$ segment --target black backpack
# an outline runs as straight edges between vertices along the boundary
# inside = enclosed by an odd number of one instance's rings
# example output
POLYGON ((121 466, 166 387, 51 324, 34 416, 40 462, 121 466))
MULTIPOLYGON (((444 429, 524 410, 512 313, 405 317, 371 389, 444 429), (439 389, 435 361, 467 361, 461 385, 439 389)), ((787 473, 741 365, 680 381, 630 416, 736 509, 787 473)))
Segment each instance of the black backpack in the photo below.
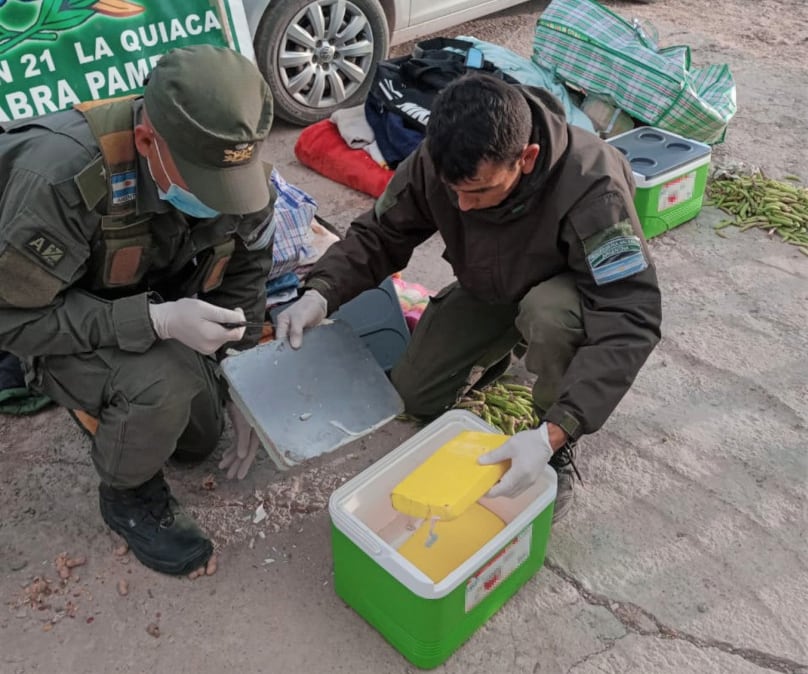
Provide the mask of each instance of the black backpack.
POLYGON ((466 73, 474 71, 482 71, 514 84, 518 82, 485 59, 481 51, 468 41, 440 37, 417 43, 411 55, 385 60, 378 64, 366 103, 378 114, 395 114, 403 119, 405 126, 416 131, 424 132, 430 115, 432 103, 439 92, 452 81, 466 73))

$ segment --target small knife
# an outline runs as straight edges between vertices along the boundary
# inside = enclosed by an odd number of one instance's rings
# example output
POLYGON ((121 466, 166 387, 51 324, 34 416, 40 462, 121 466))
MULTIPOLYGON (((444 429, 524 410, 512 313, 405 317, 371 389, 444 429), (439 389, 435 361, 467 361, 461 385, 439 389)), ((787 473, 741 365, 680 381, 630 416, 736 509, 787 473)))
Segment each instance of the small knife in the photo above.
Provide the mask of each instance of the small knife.
POLYGON ((260 322, 228 322, 220 323, 220 325, 226 329, 235 329, 243 327, 248 328, 263 328, 266 323, 260 322))

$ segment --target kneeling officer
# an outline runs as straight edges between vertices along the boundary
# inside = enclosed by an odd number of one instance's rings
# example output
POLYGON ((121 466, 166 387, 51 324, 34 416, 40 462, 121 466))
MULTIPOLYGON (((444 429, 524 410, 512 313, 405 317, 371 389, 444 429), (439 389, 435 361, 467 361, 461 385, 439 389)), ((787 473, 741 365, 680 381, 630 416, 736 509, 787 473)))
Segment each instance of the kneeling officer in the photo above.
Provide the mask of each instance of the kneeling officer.
MULTIPOLYGON (((91 457, 100 478, 100 507, 105 523, 122 536, 142 563, 161 572, 179 574, 213 569, 211 542, 179 507, 160 471, 166 459, 200 460, 214 450, 223 428, 226 393, 217 376, 215 355, 225 346, 246 349, 258 342, 260 330, 226 327, 221 324, 264 321, 265 283, 271 263, 273 197, 259 152, 272 123, 272 100, 267 84, 251 61, 228 49, 204 45, 171 50, 158 61, 141 97, 79 105, 74 109, 7 125, 0 135, 0 347, 25 361, 31 386, 71 410, 82 410, 96 419, 91 457)), ((235 409, 227 405, 237 432, 237 446, 226 451, 224 462, 233 474, 244 474, 259 442, 235 409)))

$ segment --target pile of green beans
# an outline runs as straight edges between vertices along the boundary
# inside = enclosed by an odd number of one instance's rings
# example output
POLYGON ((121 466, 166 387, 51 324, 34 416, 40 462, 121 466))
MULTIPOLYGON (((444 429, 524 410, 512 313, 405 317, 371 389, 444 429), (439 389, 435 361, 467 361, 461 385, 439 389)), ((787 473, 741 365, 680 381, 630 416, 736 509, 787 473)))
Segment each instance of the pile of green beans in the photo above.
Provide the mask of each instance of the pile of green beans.
POLYGON ((479 390, 471 390, 457 403, 456 408, 465 409, 477 414, 485 421, 509 435, 522 431, 538 427, 540 421, 533 405, 533 398, 531 389, 524 385, 513 383, 498 383, 479 390))
POLYGON ((706 203, 713 205, 737 217, 730 219, 724 219, 714 226, 720 236, 720 230, 729 226, 737 226, 742 231, 754 228, 766 229, 769 235, 776 233, 785 241, 798 247, 801 252, 808 256, 808 189, 795 185, 768 178, 760 173, 724 178, 711 181, 708 189, 709 199, 706 203))

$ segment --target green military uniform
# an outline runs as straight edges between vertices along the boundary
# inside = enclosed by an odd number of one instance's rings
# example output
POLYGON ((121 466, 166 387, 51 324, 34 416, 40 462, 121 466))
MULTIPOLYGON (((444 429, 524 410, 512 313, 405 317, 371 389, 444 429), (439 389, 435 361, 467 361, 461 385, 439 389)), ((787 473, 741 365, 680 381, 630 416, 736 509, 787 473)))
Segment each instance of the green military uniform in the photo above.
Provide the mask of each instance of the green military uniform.
MULTIPOLYGON (((198 220, 182 214, 159 197, 145 160, 135 152, 132 130, 142 114, 142 99, 126 99, 83 112, 71 110, 7 126, 0 138, 0 347, 25 359, 33 387, 69 408, 80 408, 99 419, 92 458, 103 481, 114 487, 135 487, 154 475, 171 453, 204 455, 213 450, 223 427, 221 396, 214 361, 173 340, 158 342, 149 315, 148 302, 194 296, 224 308, 242 307, 248 321, 263 321, 265 306, 265 282, 271 263, 272 203, 257 213, 198 220)), ((258 342, 258 331, 252 330, 236 348, 245 348, 258 342)))
POLYGON ((168 51, 152 68, 142 97, 84 103, 71 110, 15 123, 0 130, 0 347, 25 360, 30 384, 81 417, 95 416, 92 457, 100 477, 99 508, 106 525, 119 534, 142 563, 164 573, 212 572, 213 545, 172 495, 161 469, 169 455, 200 458, 213 450, 223 428, 223 390, 219 383, 214 351, 255 345, 261 331, 226 327, 229 322, 262 322, 265 315, 265 283, 272 262, 273 194, 259 152, 272 124, 272 94, 254 63, 231 49, 198 44, 168 51))
POLYGON ((504 373, 510 363, 512 350, 524 352, 526 369, 536 376, 533 386, 533 401, 541 418, 556 400, 561 382, 578 348, 585 338, 580 297, 572 274, 566 272, 533 287, 519 303, 491 304, 483 302, 456 283, 452 283, 434 296, 421 318, 403 357, 391 372, 391 379, 412 413, 428 417, 435 416, 455 404, 458 398, 472 387, 489 383, 504 373))

